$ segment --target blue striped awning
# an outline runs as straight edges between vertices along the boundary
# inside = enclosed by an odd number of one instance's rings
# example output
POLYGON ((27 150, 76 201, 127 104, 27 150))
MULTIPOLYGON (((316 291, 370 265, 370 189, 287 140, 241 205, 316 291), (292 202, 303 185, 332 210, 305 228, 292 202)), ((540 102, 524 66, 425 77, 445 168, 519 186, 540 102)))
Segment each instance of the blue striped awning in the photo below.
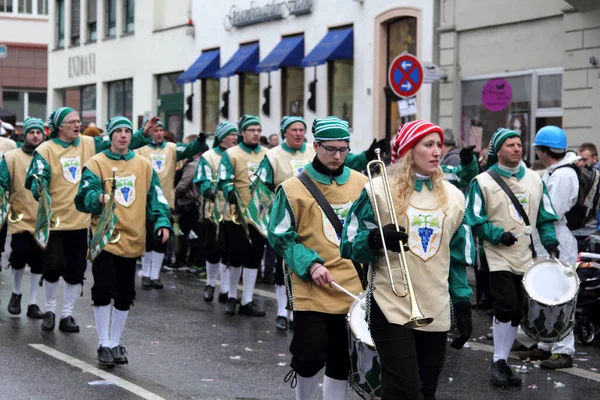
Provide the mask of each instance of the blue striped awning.
POLYGON ((198 79, 209 78, 213 78, 220 66, 220 52, 217 48, 217 50, 204 51, 194 63, 178 77, 177 82, 178 84, 191 83, 198 79))
POLYGON ((257 42, 252 44, 242 45, 226 64, 221 69, 216 72, 215 76, 222 78, 229 77, 242 72, 256 72, 256 67, 259 61, 259 46, 257 42))
POLYGON ((330 30, 324 38, 319 43, 301 62, 301 66, 305 68, 307 67, 320 65, 326 63, 327 61, 339 59, 353 59, 353 28, 342 29, 330 30))
POLYGON ((256 70, 257 73, 274 71, 282 67, 299 67, 301 61, 304 56, 304 35, 288 37, 282 39, 279 43, 263 61, 257 65, 256 70))

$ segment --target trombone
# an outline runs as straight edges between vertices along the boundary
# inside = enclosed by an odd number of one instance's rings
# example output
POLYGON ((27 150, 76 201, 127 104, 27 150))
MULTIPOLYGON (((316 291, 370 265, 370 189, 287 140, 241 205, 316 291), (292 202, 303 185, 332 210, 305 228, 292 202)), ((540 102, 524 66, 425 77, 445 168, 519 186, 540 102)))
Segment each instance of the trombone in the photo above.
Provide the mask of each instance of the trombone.
POLYGON ((20 213, 16 211, 11 207, 10 211, 9 212, 8 219, 9 223, 11 223, 15 224, 19 222, 23 219, 24 216, 23 213, 20 213))
POLYGON ((115 195, 117 182, 116 178, 116 174, 117 168, 113 167, 112 170, 112 177, 103 180, 103 195, 104 193, 104 182, 111 182, 111 192, 109 196, 109 201, 105 206, 100 217, 100 221, 99 226, 102 232, 107 232, 112 228, 112 233, 108 240, 108 243, 113 244, 117 243, 120 239, 121 235, 119 231, 115 228, 114 219, 115 195))
MULTIPOLYGON (((36 183, 36 187, 38 194, 40 207, 38 209, 38 213, 37 217, 40 218, 40 209, 46 210, 46 212, 52 214, 50 198, 46 184, 38 175, 32 173, 32 177, 36 183)), ((60 223, 60 218, 53 215, 50 217, 50 221, 47 221, 47 224, 50 229, 55 229, 59 227, 60 223)))
MULTIPOLYGON (((398 255, 399 268, 392 268, 385 241, 381 216, 377 200, 373 201, 374 211, 377 218, 378 226, 382 240, 387 269, 392 291, 394 295, 401 298, 408 297, 411 308, 411 313, 408 322, 402 326, 408 329, 412 329, 427 326, 433 321, 433 317, 425 317, 419 308, 412 284, 410 273, 402 242, 400 245, 400 252, 398 255), (400 292, 396 289, 394 276, 398 270, 404 287, 404 292, 400 292)), ((374 197, 375 189, 371 169, 371 165, 379 167, 390 220, 395 226, 396 230, 399 230, 399 226, 385 164, 381 158, 381 151, 378 147, 375 151, 377 159, 369 162, 366 168, 371 192, 374 197)))

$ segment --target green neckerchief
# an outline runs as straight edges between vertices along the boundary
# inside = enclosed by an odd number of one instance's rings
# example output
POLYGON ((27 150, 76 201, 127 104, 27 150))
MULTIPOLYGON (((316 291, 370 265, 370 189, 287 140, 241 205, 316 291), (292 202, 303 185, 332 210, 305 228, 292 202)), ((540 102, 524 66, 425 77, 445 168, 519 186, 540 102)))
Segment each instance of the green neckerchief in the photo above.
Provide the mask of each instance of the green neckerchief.
POLYGON ((516 174, 512 174, 499 168, 498 163, 489 168, 492 169, 502 176, 507 177, 505 178, 510 178, 514 175, 517 179, 517 180, 521 180, 525 175, 525 169, 522 164, 520 165, 519 166, 519 170, 516 174))
POLYGON ((414 188, 417 192, 421 192, 424 184, 429 188, 429 190, 433 191, 433 185, 430 178, 425 179, 421 179, 415 178, 415 184, 414 188))
POLYGON ((302 143, 301 147, 298 150, 290 148, 284 141, 281 146, 285 151, 293 155, 295 155, 298 151, 302 153, 304 153, 306 148, 306 143, 302 143))
POLYGON ((218 146, 214 148, 215 152, 219 155, 222 156, 224 154, 224 150, 223 150, 218 146))
POLYGON ((78 147, 80 140, 79 136, 74 142, 70 143, 66 142, 62 140, 57 137, 54 138, 52 138, 53 141, 61 146, 65 148, 67 148, 72 145, 73 146, 78 147))
POLYGON ((122 155, 114 153, 109 149, 103 151, 104 154, 109 158, 113 160, 123 160, 128 161, 132 159, 134 157, 135 153, 131 150, 129 150, 127 154, 122 155))
POLYGON ((255 153, 259 153, 261 149, 261 145, 259 143, 254 149, 250 148, 247 146, 242 142, 241 142, 237 145, 243 150, 247 153, 250 154, 253 152, 255 153))
POLYGON ((153 148, 165 149, 163 148, 166 146, 166 142, 164 141, 159 144, 154 144, 156 143, 152 142, 148 145, 151 146, 153 148))
POLYGON ((309 175, 311 177, 318 182, 327 185, 331 185, 334 179, 338 185, 342 185, 348 182, 350 175, 350 170, 348 167, 344 167, 341 175, 333 177, 328 176, 321 173, 315 170, 312 164, 307 164, 304 169, 309 175))

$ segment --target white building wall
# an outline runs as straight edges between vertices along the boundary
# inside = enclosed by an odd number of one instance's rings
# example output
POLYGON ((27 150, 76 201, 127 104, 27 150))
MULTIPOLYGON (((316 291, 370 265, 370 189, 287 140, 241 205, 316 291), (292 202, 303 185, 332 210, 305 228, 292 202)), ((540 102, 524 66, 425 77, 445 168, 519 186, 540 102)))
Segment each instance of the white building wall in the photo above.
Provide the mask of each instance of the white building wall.
POLYGON ((50 29, 47 16, 39 16, 16 14, 10 14, 0 13, 0 44, 8 43, 17 44, 40 45, 48 45, 48 42, 50 29))

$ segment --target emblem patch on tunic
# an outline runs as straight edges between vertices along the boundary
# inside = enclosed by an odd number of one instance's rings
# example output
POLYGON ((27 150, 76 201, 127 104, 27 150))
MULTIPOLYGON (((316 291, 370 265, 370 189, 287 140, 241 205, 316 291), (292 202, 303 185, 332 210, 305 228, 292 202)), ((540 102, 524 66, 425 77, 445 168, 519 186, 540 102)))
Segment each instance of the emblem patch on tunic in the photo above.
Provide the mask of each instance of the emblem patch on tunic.
POLYGON ((257 177, 256 174, 257 170, 258 172, 259 165, 260 164, 256 163, 248 161, 247 163, 248 173, 249 178, 250 182, 254 182, 257 177))
POLYGON ((298 176, 299 174, 303 172, 304 168, 309 162, 309 160, 290 160, 289 162, 292 167, 294 177, 298 176))
MULTIPOLYGON (((340 244, 340 239, 337 234, 333 226, 323 211, 321 210, 322 217, 323 223, 324 234, 327 239, 332 243, 339 247, 340 244)), ((353 204, 350 201, 344 204, 331 204, 332 208, 343 226, 345 223, 349 210, 353 204)))
MULTIPOLYGON (((529 215, 530 203, 530 193, 515 193, 515 196, 520 203, 524 210, 527 215, 529 215)), ((524 224, 523 220, 511 201, 505 193, 504 196, 509 206, 509 215, 516 223, 520 224, 524 224)))
POLYGON ((162 153, 152 153, 150 154, 150 158, 153 168, 156 173, 161 173, 165 171, 166 165, 166 154, 162 153))
POLYGON ((71 183, 75 184, 79 182, 81 178, 81 162, 80 155, 72 158, 60 158, 60 162, 63 170, 63 176, 65 180, 71 183))
POLYGON ((409 250, 415 255, 425 261, 433 257, 438 253, 441 243, 444 222, 446 215, 442 209, 438 208, 431 210, 423 210, 409 206, 406 212, 409 223, 407 233, 409 237, 408 242, 409 250))
POLYGON ((123 206, 128 207, 134 203, 136 196, 135 185, 136 177, 134 173, 130 175, 125 177, 116 176, 116 184, 115 201, 119 204, 123 206))

